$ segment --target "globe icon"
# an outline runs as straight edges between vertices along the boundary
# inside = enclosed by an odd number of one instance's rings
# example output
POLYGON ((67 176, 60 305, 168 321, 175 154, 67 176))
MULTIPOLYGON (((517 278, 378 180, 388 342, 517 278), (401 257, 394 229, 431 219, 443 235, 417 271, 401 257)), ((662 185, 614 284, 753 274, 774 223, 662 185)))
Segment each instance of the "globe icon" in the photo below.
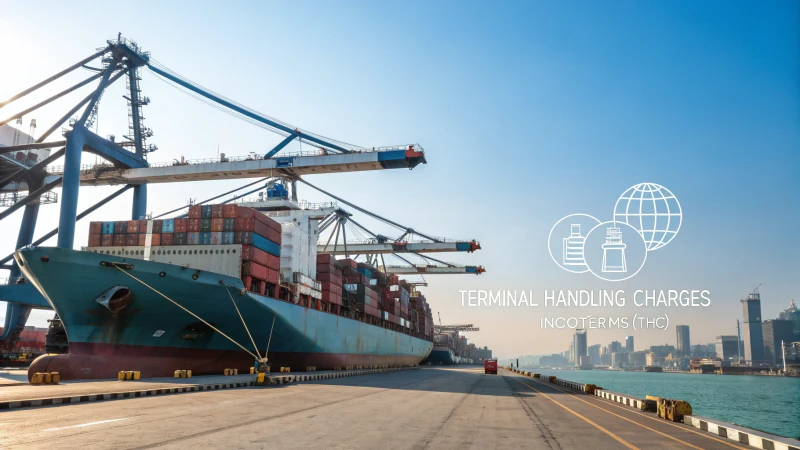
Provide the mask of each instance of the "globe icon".
POLYGON ((647 251, 656 250, 668 244, 677 234, 680 228, 682 220, 682 212, 679 202, 672 192, 660 185, 653 183, 641 183, 627 189, 616 202, 614 209, 614 221, 626 223, 639 231, 646 243, 647 251))

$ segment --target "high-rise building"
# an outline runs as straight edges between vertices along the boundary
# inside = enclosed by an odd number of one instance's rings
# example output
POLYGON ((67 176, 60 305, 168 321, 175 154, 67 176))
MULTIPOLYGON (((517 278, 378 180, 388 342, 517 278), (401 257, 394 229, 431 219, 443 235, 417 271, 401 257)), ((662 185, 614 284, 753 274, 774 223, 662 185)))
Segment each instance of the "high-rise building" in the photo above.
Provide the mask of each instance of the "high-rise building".
POLYGON ((690 341, 690 330, 688 325, 676 325, 677 343, 677 351, 679 355, 684 356, 688 356, 691 354, 690 341))
POLYGON ((658 358, 664 358, 670 355, 675 353, 675 347, 671 345, 666 344, 664 345, 650 346, 650 352, 655 354, 658 358))
POLYGON ((588 356, 588 346, 586 330, 584 329, 576 329, 573 340, 574 354, 575 356, 574 361, 575 367, 580 365, 581 356, 588 356))
POLYGON ((601 365, 601 344, 596 344, 588 347, 588 354, 591 358, 593 364, 597 365, 601 365))
POLYGON ((737 336, 716 336, 716 351, 717 357, 723 360, 739 359, 739 341, 737 336))
POLYGON ((637 352, 629 352, 629 356, 628 361, 629 365, 635 368, 640 368, 646 366, 646 360, 647 352, 643 351, 639 351, 637 352))
POLYGON ((753 293, 749 294, 747 299, 741 300, 743 307, 744 354, 744 359, 748 361, 755 362, 764 361, 764 347, 763 332, 761 316, 761 310, 760 295, 757 288, 753 293))
POLYGON ((616 341, 612 341, 609 346, 609 352, 611 353, 620 352, 622 351, 622 347, 620 342, 616 341))
POLYGON ((625 341, 626 345, 626 351, 630 353, 634 353, 634 337, 632 336, 627 336, 625 341))
POLYGON ((575 356, 575 342, 573 337, 573 340, 570 344, 568 352, 568 358, 570 363, 575 364, 576 359, 575 356))
POLYGON ((791 304, 789 308, 779 313, 779 319, 784 320, 789 320, 792 324, 795 341, 800 341, 800 311, 797 307, 795 303, 794 299, 792 299, 791 304))
POLYGON ((787 320, 767 320, 762 323, 764 344, 764 354, 765 358, 768 362, 779 363, 783 361, 781 342, 783 341, 788 345, 793 341, 794 335, 791 321, 787 320))
POLYGON ((611 352, 611 366, 615 368, 620 368, 624 367, 628 365, 628 357, 630 355, 626 352, 611 352))

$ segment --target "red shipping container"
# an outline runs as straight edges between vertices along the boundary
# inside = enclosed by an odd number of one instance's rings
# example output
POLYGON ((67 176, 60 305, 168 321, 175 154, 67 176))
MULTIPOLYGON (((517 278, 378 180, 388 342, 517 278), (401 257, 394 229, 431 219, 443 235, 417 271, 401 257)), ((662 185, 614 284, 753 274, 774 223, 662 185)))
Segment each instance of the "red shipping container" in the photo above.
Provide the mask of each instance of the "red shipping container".
POLYGON ((269 262, 267 257, 267 253, 251 245, 242 245, 242 261, 250 261, 255 262, 266 267, 269 267, 269 262))
POLYGON ((91 247, 96 247, 101 246, 102 236, 100 233, 92 233, 89 235, 88 246, 91 247))
POLYGON ((224 231, 224 219, 222 218, 215 218, 211 220, 211 232, 220 232, 224 231))
POLYGON ((344 266, 350 267, 357 270, 358 264, 355 260, 351 259, 342 259, 337 261, 344 266))
POLYGON ((239 207, 237 217, 248 218, 252 218, 257 214, 261 214, 255 210, 255 209, 247 207, 239 207))
POLYGON ((219 204, 217 205, 212 205, 212 218, 223 218, 223 205, 219 204))
POLYGON ((135 234, 139 233, 139 220, 130 220, 132 221, 128 221, 127 228, 127 233, 130 234, 135 234))
POLYGON ((276 232, 281 233, 282 231, 282 227, 281 222, 279 222, 275 220, 270 218, 271 221, 270 224, 276 232))
POLYGON ((265 252, 267 256, 267 262, 266 266, 270 269, 277 271, 281 270, 280 269, 280 257, 265 252))
POLYGON ((127 233, 127 221, 118 221, 114 222, 114 233, 112 234, 118 234, 123 235, 127 233))
POLYGON ((138 244, 138 234, 126 234, 126 245, 129 246, 137 246, 138 244))
POLYGON ((101 234, 102 232, 102 222, 90 222, 89 231, 90 234, 101 234))
POLYGON ((174 232, 177 233, 183 233, 187 232, 188 226, 188 219, 182 218, 184 219, 174 219, 174 232))
POLYGON ((322 254, 318 254, 317 257, 317 264, 330 264, 335 261, 336 261, 333 255, 324 253, 322 254))
POLYGON ((157 246, 161 245, 161 234, 155 234, 155 233, 151 235, 151 246, 157 246))
MULTIPOLYGON (((254 222, 255 224, 254 218, 250 217, 251 218, 243 217, 237 217, 235 221, 234 231, 254 231, 254 222)), ((240 210, 244 208, 240 208, 240 210)))
POLYGON ((322 291, 326 291, 334 293, 338 293, 337 288, 338 286, 334 285, 332 282, 328 281, 321 281, 321 289, 322 291))
POLYGON ((322 294, 322 300, 333 304, 341 305, 342 303, 342 299, 341 295, 338 295, 327 291, 323 291, 322 294))
POLYGON ((252 262, 246 262, 242 268, 242 275, 251 277, 258 280, 266 281, 269 269, 262 265, 252 262))
POLYGON ((117 234, 113 235, 113 245, 116 246, 125 246, 126 242, 126 235, 124 234, 117 234))
POLYGON ((275 285, 279 284, 280 279, 279 272, 276 270, 271 269, 267 269, 267 277, 266 281, 270 283, 275 285))
POLYGON ((147 235, 145 234, 141 234, 141 232, 138 236, 138 245, 141 246, 145 246, 146 244, 146 239, 147 235))
POLYGON ((325 282, 329 282, 337 286, 342 286, 342 281, 341 277, 334 274, 327 272, 329 273, 318 273, 317 276, 318 281, 325 282))
POLYGON ((191 219, 198 219, 202 218, 202 209, 200 205, 195 205, 189 207, 188 217, 191 219))
POLYGON ((269 226, 269 225, 261 222, 255 221, 253 231, 257 234, 270 240, 269 234, 275 232, 269 226))
POLYGON ((190 218, 187 222, 187 232, 200 232, 201 228, 201 219, 197 218, 190 218))
POLYGON ((238 205, 234 204, 227 204, 223 205, 223 217, 226 218, 234 218, 238 217, 238 205))
POLYGON ((271 241, 276 243, 280 246, 282 242, 281 239, 281 233, 276 231, 275 230, 270 228, 268 232, 267 238, 271 241))
POLYGON ((162 232, 160 242, 161 240, 161 245, 166 245, 164 246, 173 245, 173 233, 163 233, 162 232))

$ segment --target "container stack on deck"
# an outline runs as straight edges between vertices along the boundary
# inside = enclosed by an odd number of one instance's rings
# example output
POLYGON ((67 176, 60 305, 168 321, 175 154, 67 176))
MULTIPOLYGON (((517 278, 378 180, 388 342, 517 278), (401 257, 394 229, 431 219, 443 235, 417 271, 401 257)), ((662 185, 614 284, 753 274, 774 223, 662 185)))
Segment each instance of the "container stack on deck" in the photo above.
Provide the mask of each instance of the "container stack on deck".
POLYGON ((280 283, 281 225, 261 212, 235 205, 224 205, 190 206, 188 218, 157 220, 139 220, 90 223, 89 245, 87 250, 122 255, 140 259, 146 256, 154 261, 188 265, 193 268, 240 277, 248 290, 264 295, 277 296, 280 283))
POLYGON ((410 324, 408 320, 409 292, 403 280, 403 286, 398 277, 394 275, 385 275, 378 279, 381 294, 383 310, 383 319, 404 328, 410 328, 410 324))
POLYGON ((431 338, 433 333, 433 320, 430 308, 424 296, 418 293, 419 294, 410 298, 411 309, 416 312, 416 320, 418 332, 426 337, 431 338))
POLYGON ((342 264, 329 254, 319 254, 317 257, 317 280, 321 283, 322 301, 326 303, 329 311, 338 314, 342 301, 343 284, 342 273, 342 264))
POLYGON ((343 264, 343 271, 344 289, 355 296, 355 308, 369 316, 378 319, 382 316, 379 308, 379 294, 374 288, 376 285, 373 276, 373 272, 377 272, 374 268, 362 263, 357 263, 352 260, 340 260, 343 264))
POLYGON ((405 281, 392 274, 383 273, 373 266, 350 259, 338 259, 328 254, 317 254, 311 238, 311 232, 294 223, 279 223, 259 211, 235 205, 190 206, 187 218, 90 223, 88 251, 178 265, 241 278, 246 290, 334 314, 350 315, 347 310, 360 312, 359 320, 432 340, 433 322, 430 309, 424 297, 405 281))

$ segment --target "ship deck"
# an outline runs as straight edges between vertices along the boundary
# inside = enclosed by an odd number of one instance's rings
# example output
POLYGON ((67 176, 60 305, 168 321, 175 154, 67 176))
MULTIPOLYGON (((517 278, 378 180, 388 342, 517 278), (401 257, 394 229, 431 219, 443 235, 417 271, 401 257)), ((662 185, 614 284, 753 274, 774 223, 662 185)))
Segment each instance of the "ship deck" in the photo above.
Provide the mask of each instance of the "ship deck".
POLYGON ((3 412, 0 427, 15 433, 0 433, 0 448, 92 448, 101 443, 106 448, 196 447, 201 448, 244 447, 265 448, 373 448, 396 449, 429 448, 670 448, 748 448, 740 444, 680 423, 667 422, 647 413, 502 369, 498 375, 485 375, 481 366, 463 366, 448 368, 434 368, 324 380, 265 388, 252 387, 51 407, 32 408, 3 412))

